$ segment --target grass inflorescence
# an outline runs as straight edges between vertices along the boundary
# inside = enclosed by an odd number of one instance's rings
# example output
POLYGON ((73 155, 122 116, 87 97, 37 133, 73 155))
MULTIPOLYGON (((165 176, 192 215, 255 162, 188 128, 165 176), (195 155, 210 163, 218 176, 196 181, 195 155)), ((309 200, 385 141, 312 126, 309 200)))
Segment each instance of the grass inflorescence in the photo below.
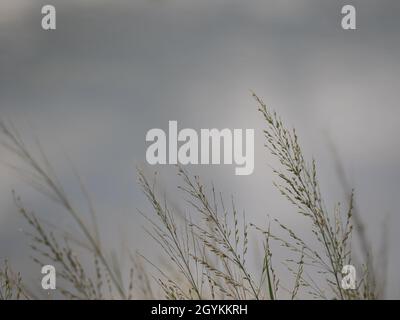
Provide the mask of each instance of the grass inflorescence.
MULTIPOLYGON (((154 261, 151 257, 138 253, 130 256, 131 266, 126 270, 122 270, 122 263, 104 249, 101 242, 96 213, 84 185, 80 181, 81 191, 88 203, 88 214, 84 214, 73 206, 57 177, 53 168, 38 143, 39 157, 34 156, 13 126, 0 121, 0 128, 4 139, 3 145, 23 162, 28 171, 15 168, 29 178, 29 182, 40 192, 61 206, 79 228, 80 236, 51 231, 51 226, 26 209, 21 199, 14 192, 14 201, 19 211, 30 226, 30 244, 33 260, 40 265, 50 262, 56 265, 62 284, 58 291, 66 299, 132 299, 136 298, 195 299, 297 299, 311 296, 320 299, 371 299, 378 298, 374 277, 365 258, 364 273, 358 276, 356 290, 343 290, 341 283, 343 266, 353 263, 352 235, 353 231, 354 197, 352 193, 344 211, 339 204, 331 212, 325 207, 318 177, 316 160, 306 160, 295 130, 287 128, 276 112, 271 111, 257 95, 253 95, 265 123, 264 132, 267 150, 277 160, 278 166, 272 170, 277 178, 274 184, 282 196, 294 206, 295 212, 308 221, 313 241, 306 240, 293 228, 275 219, 269 219, 268 225, 260 226, 249 222, 245 212, 239 210, 232 196, 228 199, 212 185, 206 186, 197 175, 192 175, 184 168, 178 166, 178 174, 182 183, 178 188, 187 205, 185 213, 179 212, 166 196, 159 196, 157 189, 157 182, 138 170, 139 183, 152 208, 152 213, 140 212, 147 222, 146 231, 169 262, 168 266, 154 261), (262 244, 261 261, 258 265, 249 264, 249 248, 254 249, 260 240, 262 244), (277 266, 282 264, 286 266, 291 278, 283 281, 277 266), (285 250, 288 258, 284 261, 275 261, 274 250, 285 250), (89 262, 82 262, 81 256, 92 257, 89 262), (149 272, 145 265, 151 266, 154 272, 149 272)), ((0 272, 0 297, 6 299, 33 298, 23 288, 20 276, 12 277, 7 264, 0 272)))

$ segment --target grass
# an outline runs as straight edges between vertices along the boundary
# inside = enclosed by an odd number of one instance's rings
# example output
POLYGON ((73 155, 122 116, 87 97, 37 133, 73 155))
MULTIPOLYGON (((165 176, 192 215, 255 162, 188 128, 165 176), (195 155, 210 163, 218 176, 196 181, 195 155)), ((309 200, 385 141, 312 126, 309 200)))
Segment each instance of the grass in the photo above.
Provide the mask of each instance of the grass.
MULTIPOLYGON (((135 298, 198 299, 292 299, 313 297, 319 299, 375 299, 379 297, 369 252, 364 252, 363 274, 358 275, 356 290, 343 290, 341 284, 343 265, 353 264, 352 239, 354 219, 358 228, 361 224, 360 218, 354 209, 354 198, 352 192, 345 211, 338 204, 331 213, 325 207, 318 179, 316 160, 306 160, 295 130, 287 128, 277 114, 268 109, 262 100, 253 94, 265 124, 264 132, 267 151, 280 163, 273 171, 277 178, 274 184, 284 198, 292 204, 296 214, 300 215, 308 222, 313 240, 311 245, 292 228, 275 219, 271 219, 265 227, 248 222, 245 212, 239 212, 233 198, 227 199, 212 186, 204 185, 199 176, 192 176, 184 167, 178 167, 178 173, 182 183, 178 188, 190 214, 178 212, 165 196, 158 196, 157 182, 138 170, 138 179, 144 193, 152 207, 152 213, 140 212, 147 222, 146 231, 170 263, 168 267, 140 254, 131 255, 131 266, 122 270, 122 263, 113 259, 111 253, 106 252, 101 244, 95 211, 85 188, 81 182, 81 191, 87 201, 89 209, 87 215, 75 208, 65 192, 44 152, 38 142, 39 157, 35 157, 14 128, 0 121, 0 128, 4 137, 3 146, 19 158, 30 171, 15 170, 28 176, 31 184, 40 192, 61 206, 79 228, 83 241, 72 235, 54 234, 46 224, 26 209, 21 199, 14 192, 14 199, 18 209, 31 228, 30 243, 34 261, 40 265, 46 260, 54 264, 62 281, 58 291, 66 299, 131 299, 135 298), (263 243, 261 262, 255 267, 248 262, 249 249, 254 250, 259 241, 263 243), (275 261, 274 250, 283 250, 287 255, 286 261, 275 261), (276 266, 285 265, 291 276, 283 279, 276 266), (91 263, 82 263, 82 256, 92 256, 91 263), (148 272, 147 266, 151 266, 154 271, 148 272)), ((10 272, 8 267, 0 273, 1 298, 35 298, 20 290, 21 278, 10 282, 10 272)), ((360 237, 364 248, 369 248, 364 231, 360 237)))
POLYGON ((28 299, 29 297, 23 286, 21 277, 19 273, 15 274, 11 269, 7 261, 5 261, 4 264, 0 270, 0 300, 11 300, 28 299))

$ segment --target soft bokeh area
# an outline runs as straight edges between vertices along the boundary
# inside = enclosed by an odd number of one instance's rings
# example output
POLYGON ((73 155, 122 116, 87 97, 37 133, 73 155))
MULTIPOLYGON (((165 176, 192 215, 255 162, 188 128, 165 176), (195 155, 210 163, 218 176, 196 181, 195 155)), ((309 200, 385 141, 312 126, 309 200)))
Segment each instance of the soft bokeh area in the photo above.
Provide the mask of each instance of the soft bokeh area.
MULTIPOLYGON (((146 133, 153 128, 167 129, 169 120, 177 120, 180 128, 256 129, 255 170, 251 176, 234 176, 234 166, 190 166, 190 171, 200 175, 205 183, 213 182, 227 196, 233 195, 239 208, 246 210, 249 220, 265 225, 268 214, 302 230, 305 223, 272 185, 273 177, 270 166, 273 162, 264 146, 262 131, 264 123, 250 92, 255 91, 271 107, 279 112, 287 124, 295 126, 307 156, 316 158, 327 207, 332 209, 337 201, 344 202, 348 193, 338 175, 338 160, 342 164, 349 186, 355 189, 357 206, 373 246, 377 268, 388 272, 387 297, 398 298, 400 279, 399 233, 400 159, 400 78, 400 2, 396 0, 356 0, 338 1, 301 0, 79 0, 2 0, 0 4, 0 117, 12 121, 34 150, 37 136, 57 171, 60 180, 76 205, 85 208, 74 173, 75 167, 91 194, 97 210, 103 243, 128 263, 127 249, 153 255, 156 246, 142 228, 144 222, 137 209, 147 212, 149 205, 137 183, 136 168, 141 168, 149 174, 158 170, 160 188, 173 199, 177 198, 175 168, 168 166, 151 167, 145 163, 146 133), (357 31, 345 31, 340 28, 341 6, 352 3, 357 9, 357 31), (41 6, 52 3, 57 9, 57 30, 44 32, 41 27, 41 6), (387 239, 388 261, 380 261, 381 244, 387 239)), ((8 165, 15 159, 2 148, 0 158, 0 258, 8 258, 11 264, 36 286, 41 270, 31 262, 28 241, 21 231, 24 225, 13 203, 12 190, 16 190, 28 207, 57 226, 74 231, 76 227, 63 211, 33 190, 8 165)))

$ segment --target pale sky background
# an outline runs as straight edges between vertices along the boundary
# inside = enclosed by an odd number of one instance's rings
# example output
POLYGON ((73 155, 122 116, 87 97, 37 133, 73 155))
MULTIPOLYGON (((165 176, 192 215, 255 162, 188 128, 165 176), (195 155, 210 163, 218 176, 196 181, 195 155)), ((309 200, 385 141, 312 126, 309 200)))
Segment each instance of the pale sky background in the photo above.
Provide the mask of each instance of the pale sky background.
MULTIPOLYGON (((252 89, 282 115, 287 124, 295 126, 307 155, 316 157, 324 194, 330 207, 346 195, 337 178, 330 142, 334 141, 351 184, 355 189, 357 203, 375 250, 379 252, 384 222, 389 226, 385 234, 389 240, 388 297, 400 298, 400 255, 397 246, 399 241, 400 133, 400 40, 400 2, 396 0, 240 0, 70 0, 66 1, 2 0, 0 4, 0 117, 10 118, 29 141, 33 132, 38 136, 70 195, 80 205, 79 194, 67 155, 82 175, 99 211, 104 242, 111 248, 119 249, 123 240, 133 250, 151 251, 155 247, 142 230, 143 222, 136 209, 147 210, 148 205, 136 181, 135 166, 159 171, 162 185, 174 196, 176 184, 173 167, 150 168, 145 166, 146 132, 152 128, 167 128, 169 120, 177 120, 180 128, 254 128, 256 132, 255 173, 247 177, 234 176, 234 166, 199 166, 190 168, 207 182, 213 181, 226 195, 233 194, 240 208, 245 209, 251 221, 264 223, 268 214, 301 229, 305 224, 273 187, 269 155, 263 146, 263 122, 250 95, 252 89), (340 28, 340 9, 346 3, 357 7, 357 31, 345 31, 340 28), (52 3, 57 8, 57 30, 49 32, 41 30, 41 6, 52 3)), ((0 258, 8 257, 13 265, 29 278, 40 277, 38 267, 29 262, 28 239, 17 231, 24 226, 12 201, 11 190, 16 189, 30 209, 63 227, 74 228, 73 223, 60 210, 30 188, 5 166, 0 165, 0 258)), ((2 148, 0 155, 1 162, 13 161, 2 148)))

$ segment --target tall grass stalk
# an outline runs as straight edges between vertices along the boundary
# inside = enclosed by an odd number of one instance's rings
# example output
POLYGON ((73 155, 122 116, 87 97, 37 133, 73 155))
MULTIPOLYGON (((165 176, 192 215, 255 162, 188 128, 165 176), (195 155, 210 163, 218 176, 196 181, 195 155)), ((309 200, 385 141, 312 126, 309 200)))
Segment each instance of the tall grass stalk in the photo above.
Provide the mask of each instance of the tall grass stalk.
MULTIPOLYGON (((197 175, 192 175, 182 167, 178 167, 178 174, 181 179, 180 193, 186 204, 184 213, 178 212, 165 195, 159 195, 156 180, 150 180, 142 171, 138 170, 139 183, 152 208, 152 213, 140 212, 147 222, 146 231, 170 263, 158 263, 142 253, 131 257, 131 266, 127 272, 123 270, 119 262, 113 263, 101 245, 95 210, 84 186, 79 180, 82 194, 87 199, 91 223, 86 223, 83 214, 74 207, 56 176, 55 172, 38 142, 39 158, 34 156, 12 125, 0 121, 0 129, 3 135, 3 146, 19 158, 28 168, 28 173, 20 168, 12 167, 29 178, 29 182, 40 192, 62 206, 79 228, 85 240, 83 244, 71 235, 56 235, 47 224, 25 208, 20 198, 14 194, 14 200, 20 212, 33 231, 30 235, 34 261, 42 265, 43 259, 55 262, 65 285, 59 291, 68 299, 102 299, 106 298, 131 299, 136 297, 150 299, 161 296, 167 299, 294 299, 310 296, 321 299, 377 299, 374 275, 369 270, 367 262, 354 290, 343 290, 341 283, 343 265, 353 264, 352 242, 354 205, 353 191, 344 212, 338 204, 332 212, 325 207, 318 178, 316 160, 306 160, 295 130, 287 128, 276 113, 268 109, 266 105, 257 95, 252 94, 265 123, 264 133, 267 151, 277 160, 278 166, 273 171, 278 180, 274 184, 279 191, 295 208, 295 212, 308 222, 313 240, 309 243, 291 227, 282 223, 277 219, 269 219, 268 225, 260 226, 249 222, 245 212, 239 210, 233 198, 227 198, 212 185, 206 186, 197 175), (249 248, 255 248, 257 241, 263 241, 262 260, 258 265, 248 263, 249 248), (78 251, 83 248, 93 257, 91 266, 82 263, 78 251), (277 246, 288 255, 286 261, 276 261, 273 253, 277 246), (292 276, 284 280, 278 271, 277 265, 285 265, 292 276), (129 282, 126 288, 123 284, 123 274, 128 274, 129 282), (151 275, 143 265, 148 263, 153 269, 151 275), (290 289, 282 282, 292 282, 290 289)), ((24 297, 19 289, 20 278, 13 282, 9 280, 9 272, 2 271, 0 275, 1 297, 12 298, 24 297)))

